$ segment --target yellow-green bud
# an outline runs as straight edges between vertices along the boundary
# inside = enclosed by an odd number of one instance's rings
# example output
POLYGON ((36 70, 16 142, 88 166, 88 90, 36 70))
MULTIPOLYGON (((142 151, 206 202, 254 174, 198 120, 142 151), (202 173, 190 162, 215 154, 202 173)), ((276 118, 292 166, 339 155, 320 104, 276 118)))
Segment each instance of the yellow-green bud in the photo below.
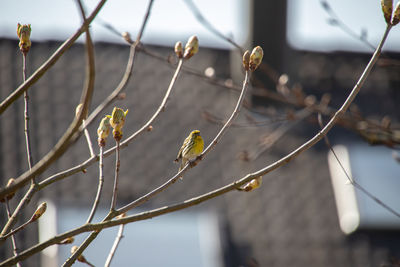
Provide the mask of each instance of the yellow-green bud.
POLYGON ((31 26, 30 24, 24 25, 26 24, 22 25, 18 23, 17 28, 17 33, 20 43, 19 41, 19 45, 21 52, 26 53, 28 52, 31 46, 30 33, 31 35, 31 26))
POLYGON ((184 57, 185 59, 189 59, 190 58, 198 52, 199 48, 199 44, 197 36, 193 35, 188 40, 188 41, 185 46, 184 57))
POLYGON ((393 5, 393 1, 391 0, 381 0, 382 12, 383 10, 384 17, 388 25, 389 24, 391 23, 392 13, 393 5))
POLYGON ((174 50, 176 55, 177 55, 178 58, 182 58, 183 56, 183 47, 182 42, 178 41, 179 42, 176 42, 174 50))
POLYGON ((112 114, 110 118, 110 125, 115 129, 120 129, 124 126, 126 115, 127 115, 129 110, 123 111, 123 109, 115 107, 114 108, 112 114))
POLYGON ((122 110, 124 109, 114 107, 113 111, 111 116, 109 116, 110 120, 110 125, 114 128, 113 133, 114 138, 118 141, 121 140, 122 136, 122 127, 124 126, 126 115, 128 114, 128 110, 124 111, 122 110))
POLYGON ((105 146, 105 142, 110 132, 111 125, 110 124, 110 118, 106 116, 101 121, 97 130, 98 138, 98 145, 101 146, 105 146))
POLYGON ((247 71, 249 70, 250 57, 250 53, 247 49, 243 55, 243 59, 242 60, 244 69, 247 71))
POLYGON ((393 26, 399 23, 400 21, 400 2, 398 2, 393 13, 393 17, 392 18, 391 23, 393 26))
POLYGON ((252 51, 250 58, 249 67, 251 71, 255 71, 261 63, 262 62, 263 54, 263 50, 260 46, 256 46, 252 51))
POLYGON ((31 219, 31 221, 35 221, 41 217, 45 212, 47 208, 47 203, 45 202, 43 202, 36 210, 31 219))

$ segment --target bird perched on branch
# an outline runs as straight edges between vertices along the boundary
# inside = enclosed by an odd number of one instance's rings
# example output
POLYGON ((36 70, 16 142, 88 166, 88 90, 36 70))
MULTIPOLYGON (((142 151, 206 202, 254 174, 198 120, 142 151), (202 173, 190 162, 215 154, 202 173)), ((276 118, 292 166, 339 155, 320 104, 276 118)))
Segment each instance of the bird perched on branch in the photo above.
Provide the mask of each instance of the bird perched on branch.
POLYGON ((175 162, 178 162, 181 158, 182 160, 181 164, 179 170, 180 171, 185 166, 187 162, 193 160, 199 156, 202 152, 204 148, 204 142, 201 136, 200 137, 200 132, 199 130, 195 130, 190 133, 190 134, 184 141, 179 151, 176 160, 175 158, 175 162))

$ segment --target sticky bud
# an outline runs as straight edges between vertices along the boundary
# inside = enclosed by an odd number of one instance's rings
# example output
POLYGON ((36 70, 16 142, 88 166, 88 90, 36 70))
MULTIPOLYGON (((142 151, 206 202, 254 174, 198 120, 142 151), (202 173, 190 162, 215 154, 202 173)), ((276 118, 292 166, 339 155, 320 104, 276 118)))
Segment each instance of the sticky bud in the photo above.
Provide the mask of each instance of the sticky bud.
POLYGON ((75 117, 78 117, 79 113, 82 111, 83 105, 84 104, 80 104, 76 107, 75 112, 75 117))
POLYGON ((256 189, 261 186, 262 182, 262 176, 260 176, 256 178, 251 180, 250 182, 246 184, 238 190, 243 191, 249 192, 255 189, 256 189))
POLYGON ((242 60, 244 69, 247 71, 249 70, 250 57, 250 53, 247 49, 243 55, 243 59, 242 60))
POLYGON ((118 141, 122 139, 122 129, 124 125, 126 116, 128 113, 128 109, 125 111, 122 110, 124 109, 114 107, 113 111, 111 116, 106 116, 110 118, 110 124, 113 128, 113 134, 114 138, 118 141))
POLYGON ((194 35, 189 38, 187 43, 186 44, 184 54, 184 58, 187 59, 191 58, 191 57, 197 53, 199 49, 199 45, 197 36, 194 35))
POLYGON ((133 39, 132 41, 130 34, 127 32, 123 32, 122 35, 123 39, 127 42, 131 44, 133 43, 133 39))
POLYGON ((182 42, 178 41, 179 42, 176 42, 174 50, 176 55, 177 55, 177 57, 181 59, 183 56, 183 47, 182 42))
POLYGON ((109 118, 110 118, 110 124, 114 129, 118 128, 122 128, 124 126, 126 115, 128 114, 128 110, 124 111, 120 108, 114 107, 112 114, 109 118))
POLYGON ((30 24, 26 24, 22 25, 18 23, 17 28, 17 34, 20 42, 19 43, 20 51, 24 53, 24 54, 28 52, 31 46, 31 42, 30 38, 31 32, 31 26, 30 24))
POLYGON ((249 67, 251 71, 255 71, 261 63, 262 62, 263 54, 263 49, 259 46, 258 46, 253 49, 251 54, 250 57, 249 67))
MULTIPOLYGON (((0 200, 0 202, 5 202, 6 198, 8 200, 12 199, 15 194, 15 192, 11 192, 13 193, 9 193, 6 197, 4 200, 4 198, 0 200)), ((15 179, 14 178, 10 178, 7 183, 6 188, 9 187, 15 183, 15 179)))
POLYGON ((63 240, 57 243, 58 244, 62 244, 60 245, 66 244, 70 244, 74 242, 74 237, 69 237, 67 238, 66 238, 63 240))
POLYGON ((398 2, 393 13, 393 17, 392 18, 391 23, 393 26, 399 23, 400 21, 400 2, 398 2))
MULTIPOLYGON (((83 104, 82 103, 78 105, 75 110, 75 115, 76 119, 78 117, 80 112, 81 112, 83 108, 83 104)), ((87 118, 87 110, 86 113, 83 118, 85 118, 83 119, 87 118)))
POLYGON ((106 142, 106 138, 107 138, 110 132, 111 125, 110 124, 110 118, 106 116, 101 121, 97 130, 98 138, 98 145, 104 147, 106 142))
POLYGON ((388 25, 389 24, 391 23, 392 13, 393 5, 393 1, 391 0, 381 0, 382 12, 383 10, 384 17, 388 25))
POLYGON ((47 208, 47 204, 48 203, 44 202, 43 203, 39 205, 39 206, 36 210, 31 219, 31 221, 35 221, 41 217, 45 212, 47 208))

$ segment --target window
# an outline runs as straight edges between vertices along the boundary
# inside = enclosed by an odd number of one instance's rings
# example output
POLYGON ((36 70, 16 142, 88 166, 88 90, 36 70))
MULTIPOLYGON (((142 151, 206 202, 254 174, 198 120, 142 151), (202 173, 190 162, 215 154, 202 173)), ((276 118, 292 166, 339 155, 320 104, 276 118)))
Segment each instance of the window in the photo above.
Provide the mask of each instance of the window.
MULTIPOLYGON (((355 144, 348 146, 339 145, 334 147, 334 149, 341 163, 352 178, 366 190, 374 196, 396 211, 400 211, 400 204, 398 200, 398 188, 400 188, 400 164, 393 159, 391 150, 385 147, 374 147, 363 144, 355 144)), ((328 161, 338 213, 341 230, 347 234, 359 229, 400 229, 400 218, 391 213, 378 204, 364 193, 351 185, 332 152, 328 153, 328 161)))
MULTIPOLYGON (((136 222, 125 226, 123 236, 112 262, 112 266, 159 266, 184 267, 188 266, 199 267, 222 267, 222 259, 218 218, 214 213, 204 212, 186 212, 174 213, 143 221, 136 222)), ((39 237, 41 242, 55 235, 72 229, 81 225, 86 220, 90 210, 74 207, 56 207, 48 201, 48 209, 44 216, 39 221, 39 237)), ((103 266, 111 248, 118 231, 118 227, 103 230, 93 243, 85 250, 84 255, 88 261, 97 266, 103 266)), ((49 246, 42 254, 42 266, 60 266, 69 256, 72 245, 49 246)), ((88 232, 75 237, 74 245, 78 245, 87 237, 88 232)), ((107 211, 104 209, 97 212, 94 221, 98 221, 105 217, 107 211)))

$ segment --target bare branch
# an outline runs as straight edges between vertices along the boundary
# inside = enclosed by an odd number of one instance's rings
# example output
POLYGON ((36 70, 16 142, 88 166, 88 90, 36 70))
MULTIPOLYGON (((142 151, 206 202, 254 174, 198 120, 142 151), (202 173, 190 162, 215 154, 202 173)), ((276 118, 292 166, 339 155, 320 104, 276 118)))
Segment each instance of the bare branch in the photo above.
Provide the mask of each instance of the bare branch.
POLYGON ((120 163, 120 143, 117 139, 116 144, 116 157, 115 170, 114 183, 112 197, 111 205, 110 210, 115 210, 117 198, 118 186, 119 175, 120 163))
POLYGON ((84 133, 88 146, 91 158, 92 157, 96 156, 95 155, 92 142, 91 141, 91 140, 89 132, 86 127, 86 122, 84 119, 82 122, 82 125, 84 129, 84 133))
POLYGON ((104 181, 104 175, 103 170, 104 166, 103 161, 103 155, 104 147, 102 146, 100 146, 100 152, 99 171, 99 180, 98 187, 96 195, 91 211, 87 220, 86 223, 91 223, 97 209, 101 196, 102 189, 104 181))
MULTIPOLYGON (((30 120, 29 113, 29 98, 28 91, 24 91, 24 102, 25 106, 24 115, 24 122, 25 122, 24 126, 25 138, 26 148, 28 163, 29 170, 31 170, 32 169, 33 161, 32 157, 30 141, 29 126, 29 118, 30 120)), ((27 81, 26 80, 26 57, 27 53, 23 53, 23 82, 27 81)), ((32 180, 33 184, 35 181, 35 177, 33 177, 32 180)))
POLYGON ((10 215, 9 218, 0 235, 0 246, 6 239, 2 236, 4 235, 11 230, 12 227, 14 226, 21 211, 30 201, 34 194, 34 193, 38 191, 38 185, 33 183, 32 183, 24 196, 19 203, 17 207, 14 211, 11 217, 10 215))
MULTIPOLYGON (((123 237, 124 226, 126 225, 122 224, 119 227, 119 229, 116 237, 112 247, 108 256, 105 263, 104 267, 109 267, 114 256, 117 248, 120 242, 123 237)), ((121 216, 121 218, 125 217, 126 216, 121 216)), ((120 215, 124 215, 124 212, 123 214, 120 215)))

